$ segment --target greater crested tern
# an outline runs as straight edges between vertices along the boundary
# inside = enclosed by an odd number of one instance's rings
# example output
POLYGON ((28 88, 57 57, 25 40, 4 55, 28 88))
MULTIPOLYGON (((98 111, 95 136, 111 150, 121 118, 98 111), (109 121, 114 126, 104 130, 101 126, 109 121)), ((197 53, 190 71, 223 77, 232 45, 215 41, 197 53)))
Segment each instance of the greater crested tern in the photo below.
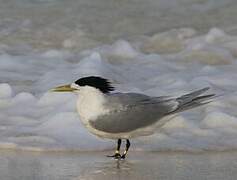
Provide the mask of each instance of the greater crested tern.
POLYGON ((85 127, 93 134, 102 138, 117 139, 117 147, 114 155, 108 156, 117 159, 124 159, 126 156, 130 146, 130 142, 129 139, 141 136, 145 136, 153 134, 158 129, 171 119, 171 115, 209 103, 216 94, 201 95, 209 89, 208 87, 186 94, 176 98, 169 96, 152 97, 143 94, 133 93, 111 93, 114 89, 109 80, 96 76, 90 76, 81 78, 70 84, 57 87, 51 90, 55 92, 74 92, 78 94, 77 109, 80 119, 85 127), (126 140, 126 145, 124 153, 120 155, 120 147, 122 142, 122 138, 126 140))

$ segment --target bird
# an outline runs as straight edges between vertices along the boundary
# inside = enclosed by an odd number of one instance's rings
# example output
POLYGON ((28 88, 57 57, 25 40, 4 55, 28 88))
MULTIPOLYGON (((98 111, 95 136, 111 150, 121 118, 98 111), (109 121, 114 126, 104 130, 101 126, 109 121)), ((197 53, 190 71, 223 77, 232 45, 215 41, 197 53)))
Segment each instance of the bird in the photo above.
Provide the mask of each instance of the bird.
POLYGON ((209 90, 209 86, 177 97, 169 96, 162 96, 154 97, 139 93, 129 92, 128 93, 116 92, 114 87, 108 79, 98 76, 85 76, 87 77, 82 77, 71 84, 63 85, 50 89, 54 92, 72 92, 77 94, 77 112, 82 123, 89 131, 91 133, 101 138, 113 139, 117 141, 117 146, 114 154, 107 156, 116 159, 125 159, 126 156, 130 147, 130 139, 138 137, 151 135, 155 132, 171 119, 172 116, 180 112, 204 105, 212 101, 216 94, 205 94, 205 92, 209 90), (120 148, 123 140, 126 140, 125 150, 120 154, 120 148))

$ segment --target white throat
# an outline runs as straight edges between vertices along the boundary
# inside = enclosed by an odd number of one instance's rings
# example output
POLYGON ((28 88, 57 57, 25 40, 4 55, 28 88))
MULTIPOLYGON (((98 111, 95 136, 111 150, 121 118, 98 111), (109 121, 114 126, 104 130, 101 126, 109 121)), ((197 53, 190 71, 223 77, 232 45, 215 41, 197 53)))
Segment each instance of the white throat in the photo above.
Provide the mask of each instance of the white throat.
POLYGON ((80 116, 80 118, 84 124, 87 124, 89 120, 93 120, 97 118, 100 115, 105 114, 109 111, 103 107, 106 100, 105 97, 106 95, 104 94, 99 90, 95 88, 88 86, 82 86, 78 92, 77 109, 80 116))

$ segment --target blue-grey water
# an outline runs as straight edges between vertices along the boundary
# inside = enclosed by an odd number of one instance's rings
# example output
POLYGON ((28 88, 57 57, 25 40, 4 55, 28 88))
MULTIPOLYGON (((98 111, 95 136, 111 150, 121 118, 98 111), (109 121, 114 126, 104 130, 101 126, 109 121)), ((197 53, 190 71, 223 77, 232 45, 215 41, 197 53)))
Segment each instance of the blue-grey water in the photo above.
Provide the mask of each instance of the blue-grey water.
POLYGON ((90 47, 94 47, 106 42, 113 42, 118 39, 126 39, 135 40, 144 35, 152 35, 156 33, 167 31, 176 28, 193 28, 201 32, 208 32, 212 27, 217 27, 222 29, 229 33, 237 33, 237 22, 236 18, 237 14, 237 2, 233 0, 148 0, 145 1, 141 0, 69 0, 65 1, 61 0, 0 0, 0 41, 10 45, 14 45, 21 44, 25 46, 29 45, 38 48, 52 48, 72 47, 78 49, 85 49, 90 47), (76 40, 81 41, 77 45, 71 44, 66 40, 72 38, 76 40))
POLYGON ((74 79, 85 74, 96 73, 107 76, 120 83, 120 89, 125 91, 134 90, 152 95, 162 95, 166 93, 183 93, 190 89, 196 89, 207 85, 222 92, 228 92, 236 89, 237 25, 237 0, 232 0, 0 0, 0 83, 7 83, 0 86, 0 147, 13 150, 0 150, 0 180, 82 180, 94 179, 98 180, 125 179, 194 180, 235 180, 237 176, 237 153, 228 151, 232 149, 237 149, 236 95, 227 97, 225 102, 221 100, 188 116, 180 116, 166 127, 165 134, 156 134, 149 139, 135 140, 134 147, 125 161, 116 161, 105 157, 105 153, 111 152, 76 153, 71 151, 80 149, 100 150, 113 148, 113 143, 99 140, 91 136, 87 132, 78 122, 79 120, 75 112, 74 97, 65 95, 61 96, 47 94, 48 89, 55 85, 74 79), (165 152, 150 153, 151 150, 157 151, 171 149, 173 153, 165 152), (65 152, 50 152, 46 150, 65 150, 65 152), (32 152, 23 150, 32 150, 39 151, 43 149, 47 151, 43 152, 32 152), (145 151, 140 153, 133 151, 135 149, 145 151), (225 152, 214 152, 217 150, 228 150, 225 152), (199 151, 209 149, 208 153, 199 151), (201 153, 189 153, 196 150, 201 153), (183 154, 175 151, 184 150, 183 154), (79 54, 83 49, 85 54, 79 54))

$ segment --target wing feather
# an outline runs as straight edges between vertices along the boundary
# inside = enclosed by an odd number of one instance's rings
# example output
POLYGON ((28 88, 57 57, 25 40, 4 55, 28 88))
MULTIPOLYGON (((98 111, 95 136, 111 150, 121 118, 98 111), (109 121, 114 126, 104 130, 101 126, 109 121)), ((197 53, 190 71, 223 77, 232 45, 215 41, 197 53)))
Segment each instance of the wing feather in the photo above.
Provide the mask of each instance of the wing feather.
POLYGON ((129 132, 137 129, 146 127, 156 122, 170 112, 174 111, 178 107, 178 102, 171 98, 166 96, 153 98, 142 94, 130 93, 117 93, 115 94, 108 95, 108 101, 105 105, 109 110, 110 108, 110 113, 100 116, 95 120, 89 122, 93 127, 99 130, 110 133, 118 133, 129 132))
POLYGON ((184 95, 177 98, 173 98, 169 96, 153 97, 147 96, 142 94, 132 93, 118 93, 107 95, 108 102, 104 106, 111 111, 107 114, 99 116, 96 120, 90 121, 91 126, 99 130, 110 133, 123 133, 128 132, 142 128, 146 127, 155 123, 165 116, 203 105, 209 103, 210 100, 215 97, 215 94, 201 95, 205 92, 210 88, 204 88, 184 95))

